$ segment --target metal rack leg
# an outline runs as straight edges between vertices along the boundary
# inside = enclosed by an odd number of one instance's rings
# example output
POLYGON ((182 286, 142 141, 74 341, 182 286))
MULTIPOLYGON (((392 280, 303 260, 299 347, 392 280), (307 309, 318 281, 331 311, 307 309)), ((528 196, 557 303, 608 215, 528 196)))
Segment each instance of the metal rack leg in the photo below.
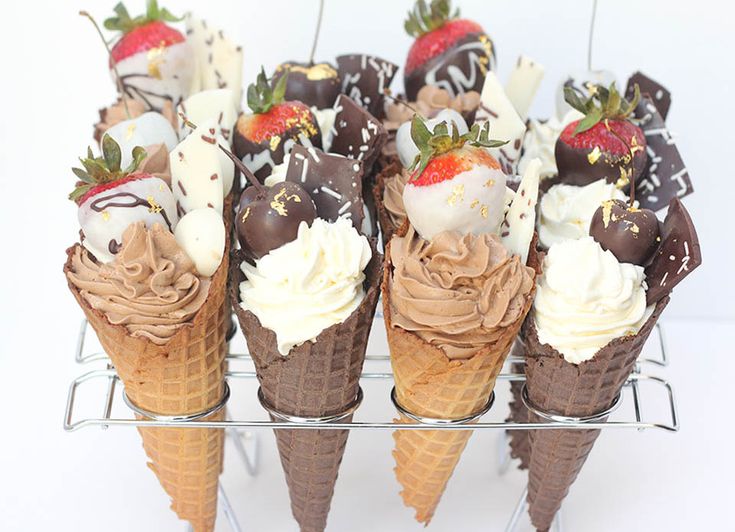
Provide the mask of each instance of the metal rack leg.
POLYGON ((497 471, 500 476, 504 475, 509 469, 511 461, 510 447, 509 444, 509 436, 506 430, 501 430, 498 435, 497 442, 497 457, 498 461, 497 466, 497 471))
MULTIPOLYGON (((246 470, 249 475, 254 477, 258 475, 259 471, 259 458, 260 436, 257 431, 243 431, 233 427, 225 432, 232 440, 235 446, 237 452, 244 465, 246 470)), ((228 412, 227 419, 231 420, 228 412)))
MULTIPOLYGON (((527 501, 528 491, 527 487, 524 489, 511 517, 510 521, 506 527, 505 532, 514 532, 517 527, 521 517, 528 507, 527 501)), ((552 525, 552 529, 556 532, 563 532, 562 523, 562 511, 560 509, 555 516, 552 525)))

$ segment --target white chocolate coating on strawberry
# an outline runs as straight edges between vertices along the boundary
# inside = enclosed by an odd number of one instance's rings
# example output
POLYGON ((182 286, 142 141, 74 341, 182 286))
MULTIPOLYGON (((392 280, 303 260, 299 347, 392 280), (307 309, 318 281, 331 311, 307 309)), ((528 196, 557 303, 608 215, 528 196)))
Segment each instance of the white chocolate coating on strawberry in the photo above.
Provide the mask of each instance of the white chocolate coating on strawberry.
MULTIPOLYGON (((411 122, 409 121, 401 125, 396 134, 396 146, 399 158, 404 168, 410 167, 419 153, 419 150, 416 145, 411 136, 411 122)), ((436 126, 442 122, 446 122, 449 127, 449 134, 451 135, 454 129, 451 124, 456 124, 459 135, 467 134, 469 129, 462 115, 453 109, 444 109, 433 118, 425 121, 427 128, 432 131, 436 126)))
POLYGON ((121 167, 126 168, 132 161, 132 149, 138 146, 145 147, 164 143, 168 151, 172 150, 178 142, 178 138, 171 123, 162 115, 156 112, 146 112, 138 117, 120 122, 108 129, 106 133, 116 141, 120 147, 122 156, 121 161, 121 167))
POLYGON ((215 272, 221 263, 224 255, 226 232, 222 217, 214 210, 210 208, 194 209, 181 218, 174 233, 175 239, 195 264, 199 274, 205 277, 211 277, 215 272))
POLYGON ((127 181, 113 188, 107 189, 89 198, 80 205, 78 211, 78 218, 83 234, 82 245, 102 263, 107 263, 113 260, 122 241, 123 232, 134 222, 143 221, 149 229, 155 222, 173 231, 178 221, 175 205, 175 200, 170 188, 162 179, 155 177, 144 177, 146 178, 127 181))
MULTIPOLYGON (((170 101, 175 106, 188 96, 194 74, 193 50, 187 42, 182 42, 167 46, 162 46, 132 55, 118 62, 117 69, 126 92, 129 96, 141 101, 149 108, 157 111, 161 111, 165 102, 170 101)), ((114 80, 114 71, 110 72, 114 80)))
POLYGON ((525 122, 521 118, 506 93, 497 76, 494 72, 487 72, 481 95, 481 104, 476 114, 476 122, 488 121, 490 125, 490 137, 494 139, 508 141, 507 145, 497 148, 488 148, 489 153, 497 158, 506 174, 515 176, 523 140, 526 130, 525 122))
POLYGON ((507 81, 505 88, 506 95, 513 105, 520 118, 524 121, 527 119, 529 110, 534 100, 544 75, 544 67, 528 57, 521 54, 518 60, 515 67, 507 81))
POLYGON ((177 211, 182 218, 188 212, 201 208, 212 208, 222 217, 225 182, 217 136, 217 128, 215 120, 209 120, 201 124, 171 152, 169 157, 170 161, 172 181, 172 189, 176 201, 177 211))
POLYGON ((421 237, 430 241, 435 235, 444 231, 457 231, 464 234, 498 233, 505 212, 506 176, 501 170, 475 164, 471 169, 460 173, 452 178, 435 184, 418 186, 409 181, 404 189, 403 198, 408 218, 421 237))
MULTIPOLYGON (((232 89, 211 89, 193 94, 178 106, 177 111, 185 116, 191 123, 197 125, 213 119, 218 125, 218 133, 227 140, 227 146, 231 145, 233 129, 238 116, 238 110, 235 105, 232 89)), ((185 138, 192 129, 182 122, 180 128, 180 138, 185 138)))
POLYGON ((242 48, 229 40, 220 29, 211 26, 204 21, 189 14, 186 18, 186 26, 187 40, 193 49, 196 67, 192 81, 190 95, 203 90, 226 88, 232 91, 233 103, 238 111, 241 107, 243 55, 242 48))
POLYGON ((541 160, 537 158, 529 162, 527 166, 517 191, 507 212, 501 231, 501 238, 504 245, 509 252, 520 257, 523 264, 527 261, 530 245, 533 238, 536 217, 535 212, 537 202, 541 168, 542 164, 541 160))

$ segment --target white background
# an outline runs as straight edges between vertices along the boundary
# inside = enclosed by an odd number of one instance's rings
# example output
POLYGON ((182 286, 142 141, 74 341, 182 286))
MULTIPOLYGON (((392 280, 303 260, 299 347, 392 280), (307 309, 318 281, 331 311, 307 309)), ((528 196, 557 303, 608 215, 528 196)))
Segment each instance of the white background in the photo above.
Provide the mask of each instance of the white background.
MULTIPOLYGON (((40 1, 4 3, 0 48, 3 82, 0 86, 0 192, 5 202, 0 214, 4 239, 0 272, 4 281, 0 305, 0 398, 6 410, 0 428, 0 530, 181 530, 152 474, 147 471, 137 433, 133 429, 87 430, 68 435, 60 429, 67 383, 84 369, 73 364, 72 351, 81 314, 66 288, 61 271, 65 248, 73 242, 78 230, 74 205, 65 199, 75 180, 69 169, 90 142, 97 109, 112 101, 116 92, 107 74, 105 53, 89 23, 75 13, 83 7, 102 19, 111 12, 114 1, 40 1)), ((733 523, 719 520, 730 502, 725 496, 735 466, 729 450, 732 434, 711 425, 726 420, 725 378, 735 371, 731 346, 735 343, 732 268, 731 214, 734 194, 732 153, 734 33, 730 30, 733 10, 728 1, 600 0, 593 66, 615 71, 622 82, 637 68, 664 82, 674 95, 669 120, 697 191, 685 201, 699 231, 705 264, 678 288, 666 316, 674 365, 662 373, 677 386, 683 426, 680 434, 605 432, 565 505, 566 530, 725 530, 733 523)), ((590 1, 461 0, 463 14, 480 22, 496 42, 500 77, 504 80, 521 52, 546 66, 547 75, 531 114, 543 118, 551 113, 557 83, 566 71, 585 67, 590 1)), ((308 59, 317 0, 223 1, 171 1, 166 4, 173 12, 195 11, 245 46, 245 79, 252 79, 262 63, 269 72, 279 61, 308 59)), ((355 433, 349 442, 330 519, 330 530, 420 530, 398 498, 389 455, 392 441, 388 433, 355 433)), ((525 480, 518 472, 497 479, 494 472, 495 433, 484 432, 473 436, 432 526, 433 531, 502 529, 525 480)), ((317 59, 331 59, 339 53, 368 52, 402 64, 411 41, 402 31, 403 16, 412 3, 408 0, 328 1, 317 59)), ((247 530, 295 530, 271 434, 262 432, 264 471, 258 479, 246 479, 229 446, 224 483, 247 530)), ((391 413, 382 387, 371 385, 372 398, 364 411, 386 419, 391 413)), ((246 413, 254 400, 253 389, 244 388, 237 412, 246 413)), ((128 3, 132 13, 142 9, 142 0, 128 3)), ((499 385, 499 406, 505 402, 505 385, 499 385)))

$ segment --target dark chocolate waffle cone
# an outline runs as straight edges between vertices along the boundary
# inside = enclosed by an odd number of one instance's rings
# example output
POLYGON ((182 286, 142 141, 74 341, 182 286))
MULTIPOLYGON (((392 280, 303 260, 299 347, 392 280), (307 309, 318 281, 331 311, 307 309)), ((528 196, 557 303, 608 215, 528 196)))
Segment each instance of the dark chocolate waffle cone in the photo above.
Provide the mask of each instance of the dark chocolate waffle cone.
MULTIPOLYGON (((378 298, 382 256, 375 250, 375 242, 371 241, 373 257, 366 269, 366 295, 359 307, 343 322, 324 330, 315 340, 293 348, 285 358, 278 352, 275 332, 262 326, 256 316, 239 305, 239 285, 245 278, 240 267, 242 256, 239 252, 233 255, 231 270, 231 299, 254 362, 264 398, 277 412, 303 417, 321 417, 343 413, 356 399, 369 335, 378 298)), ((289 491, 293 515, 303 532, 324 531, 338 473, 349 431, 345 430, 313 430, 279 429, 274 431, 289 491)))
MULTIPOLYGON (((385 321, 398 402, 409 412, 424 417, 447 419, 458 419, 469 416, 479 411, 486 405, 493 390, 495 382, 533 300, 535 289, 528 294, 524 310, 516 322, 509 326, 497 341, 484 347, 469 359, 450 360, 441 349, 430 344, 414 333, 392 326, 390 298, 390 242, 386 250, 386 258, 382 290, 385 321)), ((401 495, 406 505, 415 508, 418 522, 429 523, 470 436, 472 431, 403 431, 394 431, 395 448, 393 454, 396 461, 395 474, 403 489, 401 495)), ((401 414, 397 422, 408 423, 413 421, 401 414)), ((535 251, 528 262, 536 266, 535 251)))
MULTIPOLYGON (((212 278, 207 299, 192 320, 184 326, 164 345, 157 345, 145 338, 132 336, 124 326, 111 324, 104 314, 92 308, 73 284, 68 282, 70 289, 115 367, 131 402, 143 410, 163 415, 184 415, 202 412, 219 404, 223 397, 225 381, 224 360, 227 352, 224 301, 226 295, 229 249, 226 249, 222 263, 212 278)), ((189 521, 196 532, 208 532, 214 529, 217 507, 218 479, 222 469, 224 434, 221 429, 141 427, 139 431, 151 468, 172 500, 172 508, 180 518, 189 521)), ((71 259, 78 244, 67 250, 68 257, 64 269, 66 276, 71 270, 71 259)), ((225 413, 221 410, 205 420, 222 420, 225 413)))
POLYGON ((383 200, 385 188, 385 180, 394 176, 402 172, 403 168, 399 161, 396 160, 388 164, 376 175, 375 184, 372 190, 372 196, 374 200, 377 212, 377 216, 382 236, 383 244, 385 248, 393 235, 399 228, 393 222, 389 214, 384 205, 383 200))
MULTIPOLYGON (((575 365, 567 362, 559 352, 549 345, 540 343, 533 319, 529 317, 523 327, 523 335, 526 342, 526 368, 528 397, 532 405, 545 412, 572 417, 591 416, 610 408, 634 369, 636 360, 668 301, 667 297, 658 302, 653 313, 637 334, 617 338, 599 350, 591 360, 575 365)), ((542 430, 530 431, 531 452, 528 494, 529 512, 533 525, 539 530, 548 530, 567 493, 587 458, 600 431, 596 430, 542 430)), ((529 411, 530 422, 545 421, 535 414, 529 411)))

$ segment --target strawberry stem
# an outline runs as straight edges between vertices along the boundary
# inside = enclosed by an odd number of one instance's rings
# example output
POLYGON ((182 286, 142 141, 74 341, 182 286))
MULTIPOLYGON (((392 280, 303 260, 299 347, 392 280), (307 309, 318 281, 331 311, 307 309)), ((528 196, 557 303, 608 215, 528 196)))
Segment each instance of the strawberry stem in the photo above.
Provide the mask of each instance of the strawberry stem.
POLYGON ((312 47, 309 61, 309 65, 312 66, 314 65, 314 59, 318 41, 320 34, 321 27, 323 15, 324 4, 324 0, 320 0, 319 12, 318 17, 315 35, 312 47))
POLYGON ((110 61, 115 75, 115 79, 121 99, 123 103, 127 118, 130 119, 131 117, 122 81, 117 68, 117 64, 112 55, 109 45, 101 31, 100 27, 94 18, 86 11, 82 10, 78 15, 88 18, 95 28, 106 49, 110 61))

